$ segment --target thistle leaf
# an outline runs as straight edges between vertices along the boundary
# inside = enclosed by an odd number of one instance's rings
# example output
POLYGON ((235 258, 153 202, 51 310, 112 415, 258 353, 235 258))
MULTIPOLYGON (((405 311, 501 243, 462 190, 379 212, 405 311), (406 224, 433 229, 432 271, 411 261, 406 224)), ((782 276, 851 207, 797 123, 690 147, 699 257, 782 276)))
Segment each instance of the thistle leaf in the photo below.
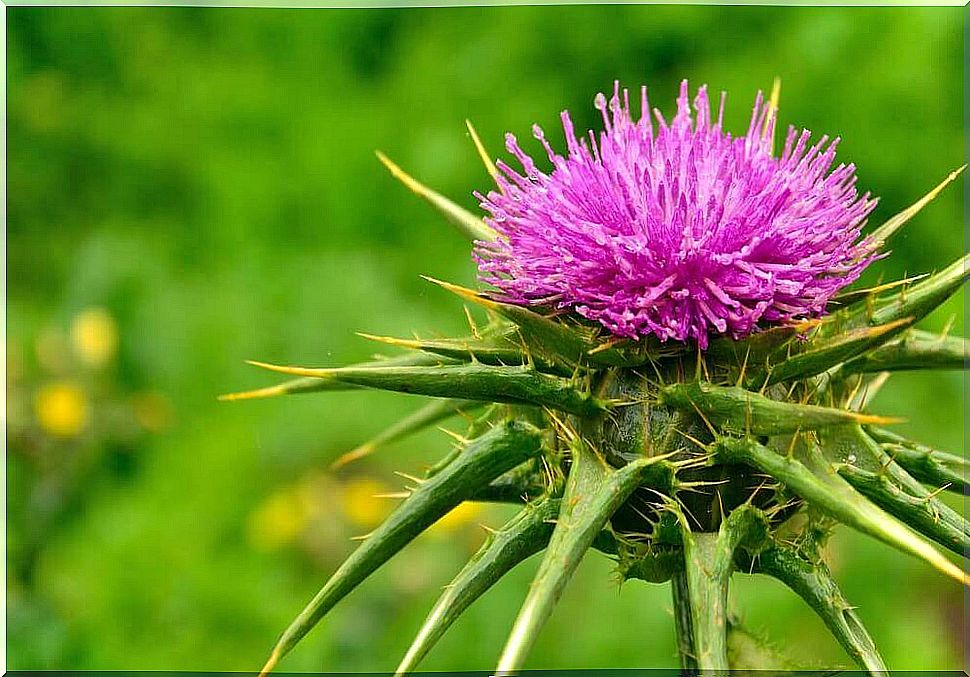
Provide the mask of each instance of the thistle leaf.
MULTIPOLYGON (((372 453, 379 448, 408 436, 436 423, 460 413, 472 411, 483 406, 483 402, 470 400, 441 399, 430 402, 404 418, 396 422, 363 444, 337 458, 331 465, 331 469, 336 469, 366 456, 372 453)), ((320 381, 320 379, 310 379, 309 380, 320 381)))
POLYGON ((765 363, 769 356, 779 351, 796 337, 819 325, 821 320, 808 320, 803 322, 781 325, 751 334, 744 338, 737 340, 729 336, 722 336, 711 339, 705 355, 717 362, 733 362, 739 365, 746 363, 759 366, 765 363))
POLYGON ((421 660, 465 609, 481 596, 507 573, 520 563, 547 546, 560 505, 560 500, 548 498, 527 506, 510 521, 498 531, 491 532, 481 548, 448 586, 428 616, 419 632, 396 671, 397 676, 413 671, 421 660))
MULTIPOLYGON (((425 276, 427 280, 440 286, 467 301, 505 318, 517 326, 524 342, 536 354, 566 365, 588 364, 596 366, 619 366, 632 367, 644 365, 661 350, 659 342, 645 339, 636 343, 625 341, 613 342, 597 340, 590 331, 555 320, 524 307, 495 300, 473 290, 425 276)), ((668 347, 663 349, 667 353, 677 349, 668 347)))
POLYGON ((435 354, 456 360, 467 361, 476 360, 485 364, 496 366, 521 365, 531 363, 539 370, 568 376, 574 371, 560 364, 543 359, 540 355, 535 358, 507 336, 499 336, 484 338, 471 337, 436 339, 405 339, 376 336, 358 332, 361 337, 386 344, 435 354))
POLYGON ((532 464, 525 464, 512 470, 498 478, 472 496, 469 500, 482 502, 528 504, 531 499, 546 493, 547 488, 543 477, 537 473, 532 464))
POLYGON ((729 616, 727 639, 729 663, 733 674, 757 671, 766 677, 778 677, 782 674, 794 677, 800 674, 805 676, 818 675, 818 671, 806 671, 799 673, 797 663, 789 656, 784 654, 775 646, 762 637, 748 630, 735 618, 729 616))
POLYGON ((497 426, 481 437, 471 442, 463 453, 437 475, 419 484, 399 506, 346 560, 282 635, 262 671, 266 673, 312 629, 332 607, 419 534, 473 494, 477 489, 540 452, 542 434, 531 425, 511 421, 497 426))
POLYGON ((611 470, 581 438, 576 438, 573 445, 572 462, 559 517, 544 556, 525 601, 518 615, 497 667, 496 674, 506 674, 520 669, 539 632, 551 613, 578 564, 611 515, 634 490, 652 465, 660 461, 661 457, 639 459, 615 471, 611 470))
POLYGON ((791 434, 797 432, 855 423, 887 422, 891 419, 839 409, 773 400, 739 387, 720 386, 702 382, 669 384, 660 390, 661 402, 675 408, 698 411, 708 421, 734 431, 759 435, 791 434))
MULTIPOLYGON (((817 375, 845 361, 857 356, 886 341, 894 335, 903 331, 912 324, 914 318, 903 318, 886 324, 869 327, 862 327, 832 336, 824 336, 816 341, 810 338, 803 349, 794 354, 770 366, 766 380, 769 385, 776 383, 817 375)), ((758 379, 757 384, 765 383, 765 379, 758 379)))
POLYGON ((542 374, 527 366, 498 367, 479 364, 444 365, 431 367, 319 368, 291 367, 252 362, 256 366, 281 373, 313 377, 345 384, 436 397, 445 397, 544 406, 582 416, 599 414, 607 410, 608 404, 583 391, 577 383, 564 378, 542 374))
POLYGON ((724 462, 746 463, 763 471, 784 484, 793 492, 821 511, 849 526, 923 560, 943 573, 970 586, 970 577, 921 537, 911 531, 853 489, 824 458, 813 443, 804 444, 805 463, 791 456, 784 456, 750 439, 720 438, 714 445, 715 454, 724 462))
POLYGON ((645 552, 636 554, 634 558, 620 562, 619 572, 624 580, 637 579, 652 583, 663 583, 672 579, 683 571, 683 556, 679 548, 661 547, 652 546, 645 552))
POLYGON ((443 215, 463 234, 471 240, 495 241, 498 234, 481 219, 442 195, 423 185, 405 172, 381 152, 377 151, 376 156, 394 176, 413 192, 428 202, 443 215))
POLYGON ((970 495, 970 462, 964 457, 931 448, 908 439, 891 431, 870 426, 867 430, 868 434, 881 445, 890 457, 917 480, 935 487, 944 487, 970 495))
MULTIPOLYGON (((302 377, 271 386, 253 390, 220 395, 217 399, 221 401, 231 401, 268 398, 283 395, 327 391, 343 391, 356 389, 362 387, 335 381, 306 377, 302 377)), ((432 366, 455 362, 453 360, 435 355, 415 353, 350 365, 348 366, 357 369, 399 366, 432 366)))
POLYGON ((888 512, 924 535, 959 554, 970 552, 965 545, 970 545, 970 525, 964 517, 937 498, 935 492, 930 492, 893 459, 878 443, 866 434, 860 426, 847 426, 826 431, 821 439, 830 461, 834 461, 840 474, 861 493, 888 512))
POLYGON ((952 172, 938 185, 919 200, 891 218, 872 232, 869 238, 874 250, 882 249, 888 239, 909 220, 918 213, 930 202, 950 183, 956 179, 967 166, 965 164, 952 172))
POLYGON ((888 670, 872 639, 855 610, 845 599, 823 561, 811 562, 792 548, 777 543, 740 566, 744 569, 774 577, 798 594, 818 615, 853 660, 872 675, 888 675, 888 670))
POLYGON ((964 518, 944 504, 928 497, 918 498, 905 491, 892 481, 887 474, 865 470, 849 464, 839 464, 838 469, 839 474, 860 493, 887 512, 919 532, 959 555, 970 553, 970 524, 964 518))
POLYGON ((933 274, 910 286, 902 286, 894 294, 856 303, 831 316, 834 322, 823 325, 834 333, 847 329, 842 323, 847 317, 849 327, 867 323, 871 326, 883 325, 909 317, 915 322, 923 318, 954 294, 966 281, 970 275, 970 253, 959 259, 943 270, 933 274))
POLYGON ((874 298, 883 292, 903 286, 910 285, 929 276, 929 274, 926 273, 918 275, 904 278, 886 283, 878 284, 872 287, 851 290, 838 293, 831 300, 832 305, 845 306, 862 300, 874 298))
POLYGON ((898 338, 877 347, 844 364, 841 369, 843 374, 930 369, 965 369, 970 361, 970 344, 965 338, 945 336, 914 329, 910 329, 898 338))

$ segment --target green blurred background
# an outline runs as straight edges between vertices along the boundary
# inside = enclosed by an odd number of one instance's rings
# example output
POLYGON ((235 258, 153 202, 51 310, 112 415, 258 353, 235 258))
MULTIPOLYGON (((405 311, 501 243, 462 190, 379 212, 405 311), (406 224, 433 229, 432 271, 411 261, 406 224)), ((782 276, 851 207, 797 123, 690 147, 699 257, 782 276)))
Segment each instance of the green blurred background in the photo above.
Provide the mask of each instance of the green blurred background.
MULTIPOLYGON (((8 9, 8 668, 250 670, 258 667, 278 634, 353 546, 348 537, 368 531, 394 503, 370 495, 401 486, 393 470, 418 471, 448 449, 449 438, 435 430, 336 474, 328 463, 419 403, 404 395, 356 393, 225 404, 215 395, 272 382, 242 359, 327 366, 365 358, 375 351, 354 330, 395 335, 462 330, 461 306, 419 274, 472 284, 468 244, 385 172, 372 153, 380 148, 419 178, 474 209, 472 190, 489 186, 463 125, 471 117, 494 155, 509 129, 536 151, 529 125, 539 121, 552 136, 560 109, 570 108, 579 127, 595 124, 592 96, 618 78, 632 86, 649 83, 652 102, 669 112, 680 78, 730 92, 726 119, 733 130, 745 128, 755 91, 782 77, 781 121, 844 136, 840 157, 857 163, 862 186, 883 197, 873 219, 879 222, 913 201, 963 161, 961 10, 630 6, 290 11, 234 9, 8 9)), ((427 534, 343 603, 283 664, 285 670, 392 670, 439 591, 482 540, 479 522, 498 526, 505 510, 467 508, 427 534)), ((922 565, 863 538, 841 533, 830 550, 831 564, 895 669, 960 667, 961 590, 922 565)), ((531 667, 672 667, 676 665, 668 588, 631 582, 618 588, 605 557, 590 555, 538 643, 531 667)), ((847 664, 848 660, 805 605, 772 581, 739 577, 732 603, 745 620, 810 665, 847 664)), ((530 561, 469 610, 424 664, 425 669, 490 669, 537 563, 530 561)), ((944 448, 963 450, 963 376, 952 374, 897 376, 875 402, 878 411, 909 416, 903 431, 944 448)), ((962 253, 961 189, 950 188, 896 239, 894 257, 873 267, 888 279, 941 267, 962 253)), ((963 332, 962 294, 923 325, 938 330, 954 316, 953 332, 963 332)))

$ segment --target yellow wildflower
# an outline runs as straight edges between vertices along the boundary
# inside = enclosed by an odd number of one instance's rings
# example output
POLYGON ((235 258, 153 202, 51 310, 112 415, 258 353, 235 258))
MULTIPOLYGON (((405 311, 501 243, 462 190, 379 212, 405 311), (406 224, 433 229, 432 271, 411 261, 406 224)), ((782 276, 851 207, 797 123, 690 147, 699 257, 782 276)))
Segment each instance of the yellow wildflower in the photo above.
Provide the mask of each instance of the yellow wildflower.
POLYGON ((118 342, 117 326, 113 318, 106 309, 94 307, 84 310, 74 318, 71 329, 71 337, 75 350, 83 363, 91 367, 101 367, 108 363, 115 355, 118 342))
POLYGON ((88 403, 84 392, 75 384, 65 381, 54 383, 44 386, 37 391, 35 398, 35 415, 42 429, 48 433, 60 437, 75 437, 86 427, 88 420, 88 403))

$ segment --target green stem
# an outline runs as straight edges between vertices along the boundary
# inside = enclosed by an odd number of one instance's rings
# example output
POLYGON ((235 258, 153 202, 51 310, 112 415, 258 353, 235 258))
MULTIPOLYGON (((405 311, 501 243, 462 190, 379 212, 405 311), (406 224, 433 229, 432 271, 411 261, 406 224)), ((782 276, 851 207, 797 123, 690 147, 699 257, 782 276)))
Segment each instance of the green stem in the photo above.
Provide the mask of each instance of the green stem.
MULTIPOLYGON (((764 546, 768 538, 768 524, 764 514, 750 504, 743 504, 730 513, 716 533, 690 531, 684 516, 680 515, 683 537, 685 574, 692 654, 697 669, 710 674, 727 674, 729 668, 727 638, 728 627, 727 606, 729 582, 734 569, 735 556, 741 545, 757 550, 764 546)), ((681 592, 681 583, 675 583, 675 603, 681 592)), ((684 633, 680 626, 677 632, 684 633)), ((683 623, 678 616, 678 624, 683 623)))
POLYGON ((729 579, 731 574, 734 548, 722 541, 718 533, 685 533, 685 569, 694 655, 696 666, 700 670, 726 674, 729 669, 726 638, 727 626, 727 596, 729 579))
POLYGON ((697 670, 697 665, 693 644, 693 633, 691 608, 688 591, 687 576, 685 570, 674 574, 671 580, 675 624, 676 639, 682 670, 687 671, 697 670))

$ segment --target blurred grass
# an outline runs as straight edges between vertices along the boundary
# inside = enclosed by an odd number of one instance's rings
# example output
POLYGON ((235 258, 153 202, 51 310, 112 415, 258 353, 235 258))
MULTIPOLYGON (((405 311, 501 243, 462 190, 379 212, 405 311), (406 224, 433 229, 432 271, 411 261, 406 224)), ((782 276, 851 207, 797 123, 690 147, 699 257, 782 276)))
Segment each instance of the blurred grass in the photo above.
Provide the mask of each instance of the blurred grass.
MULTIPOLYGON (((536 121, 553 134, 559 111, 569 107, 578 126, 595 125, 592 96, 617 78, 632 86, 648 83, 653 104, 669 111, 681 77, 729 91, 727 126, 738 131, 746 123, 755 90, 782 77, 781 121, 843 136, 840 157, 858 164, 861 184, 881 197, 876 223, 915 200, 962 162, 962 50, 960 10, 606 6, 329 11, 8 8, 8 617, 9 668, 248 670, 258 667, 275 637, 352 546, 346 537, 366 530, 347 480, 399 486, 391 470, 414 470, 443 454, 449 440, 435 431, 398 445, 336 479, 325 472, 328 462, 417 404, 407 397, 365 392, 229 405, 215 403, 215 394, 268 382, 241 359, 326 365, 365 358, 374 348, 352 333, 453 332, 462 327, 461 307, 418 275, 473 283, 467 244, 388 176, 372 155, 379 148, 420 179, 474 209, 472 191, 489 185, 462 123, 470 117, 494 155, 507 129, 534 148, 528 129, 536 121), (118 336, 108 361, 91 363, 71 326, 91 311, 109 316, 118 336), (75 388, 86 407, 80 420, 70 400, 38 397, 49 387, 75 388), (61 403, 61 433, 45 426, 38 402, 61 403)), ((481 538, 476 520, 498 525, 507 513, 497 510, 455 518, 451 531, 429 534, 340 607, 282 666, 294 670, 388 670, 394 666, 436 595, 481 538)), ((960 666, 960 591, 908 558, 844 533, 833 547, 834 568, 895 669, 936 669, 960 666)), ((629 583, 618 592, 605 558, 589 558, 542 637, 530 664, 535 667, 674 667, 676 663, 667 588, 629 583)), ((490 669, 536 564, 530 561, 468 612, 425 663, 427 669, 490 669)), ((962 452, 963 375, 900 375, 876 400, 879 411, 910 417, 904 431, 939 446, 962 452)), ((739 579, 735 604, 752 626, 794 644, 793 654, 818 665, 846 660, 803 603, 768 581, 739 579)), ((894 258, 874 266, 886 279, 941 267, 963 251, 960 186, 949 189, 896 238, 894 258)), ((924 324, 938 330, 952 313, 963 332, 962 295, 924 324)))

